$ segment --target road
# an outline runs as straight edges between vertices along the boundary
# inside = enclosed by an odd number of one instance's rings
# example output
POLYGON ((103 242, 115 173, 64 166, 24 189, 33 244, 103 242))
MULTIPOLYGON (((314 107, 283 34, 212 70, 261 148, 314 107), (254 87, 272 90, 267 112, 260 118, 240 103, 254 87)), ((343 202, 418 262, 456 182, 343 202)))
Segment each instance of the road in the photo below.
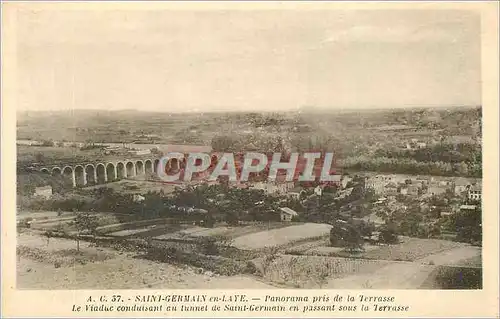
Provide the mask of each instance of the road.
POLYGON ((479 266, 481 251, 480 247, 467 246, 452 249, 442 252, 427 256, 413 262, 397 262, 383 267, 372 273, 354 275, 336 279, 332 279, 327 283, 327 288, 336 289, 419 289, 424 283, 439 266, 471 266, 475 267, 479 266), (477 262, 470 265, 470 260, 474 260, 477 262))

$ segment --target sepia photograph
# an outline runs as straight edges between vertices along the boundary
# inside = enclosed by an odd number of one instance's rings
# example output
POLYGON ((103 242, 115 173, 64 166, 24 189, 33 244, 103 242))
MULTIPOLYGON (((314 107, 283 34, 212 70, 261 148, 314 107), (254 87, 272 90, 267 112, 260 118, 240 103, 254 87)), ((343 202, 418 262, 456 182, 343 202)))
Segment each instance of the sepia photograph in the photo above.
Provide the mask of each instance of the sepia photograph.
POLYGON ((481 34, 480 14, 466 10, 230 10, 57 10, 42 6, 17 10, 16 206, 16 289, 100 289, 483 289, 481 34))
POLYGON ((1 174, 2 316, 136 317, 413 317, 498 316, 498 181, 498 60, 498 3, 488 2, 278 2, 38 2, 2 1, 1 174))
POLYGON ((2 268, 2 316, 22 316, 207 317, 387 317, 498 316, 498 3, 311 3, 303 2, 229 3, 161 2, 108 2, 2 2, 2 134, 1 138, 2 268))

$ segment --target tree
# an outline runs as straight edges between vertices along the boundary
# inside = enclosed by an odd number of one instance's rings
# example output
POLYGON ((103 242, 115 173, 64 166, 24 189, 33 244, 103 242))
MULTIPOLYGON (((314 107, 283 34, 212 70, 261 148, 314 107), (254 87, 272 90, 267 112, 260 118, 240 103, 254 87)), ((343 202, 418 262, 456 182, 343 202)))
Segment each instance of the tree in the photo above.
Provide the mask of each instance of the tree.
POLYGON ((362 235, 359 229, 351 223, 343 221, 338 220, 333 223, 333 226, 330 232, 330 242, 332 246, 339 247, 344 247, 350 252, 352 252, 356 249, 362 249, 363 245, 363 240, 362 235))
POLYGON ((371 223, 362 221, 364 222, 361 222, 359 226, 358 225, 361 235, 364 237, 371 237, 373 232, 375 229, 375 224, 371 222, 371 223))
POLYGON ((359 229, 353 225, 350 225, 347 230, 346 235, 344 238, 345 240, 344 245, 347 250, 352 253, 353 252, 358 249, 363 249, 363 240, 362 235, 359 229))
POLYGON ((380 229, 379 238, 379 242, 389 244, 393 244, 398 242, 398 238, 396 232, 396 228, 394 223, 390 221, 386 221, 386 222, 380 229))
POLYGON ((482 240, 482 215, 481 206, 477 206, 475 210, 469 210, 456 214, 453 218, 452 222, 455 226, 457 233, 457 240, 473 244, 480 245, 482 240))
POLYGON ((75 239, 77 244, 77 251, 80 251, 80 238, 83 233, 89 233, 95 237, 98 225, 97 216, 93 215, 89 213, 78 213, 73 223, 77 231, 75 239))

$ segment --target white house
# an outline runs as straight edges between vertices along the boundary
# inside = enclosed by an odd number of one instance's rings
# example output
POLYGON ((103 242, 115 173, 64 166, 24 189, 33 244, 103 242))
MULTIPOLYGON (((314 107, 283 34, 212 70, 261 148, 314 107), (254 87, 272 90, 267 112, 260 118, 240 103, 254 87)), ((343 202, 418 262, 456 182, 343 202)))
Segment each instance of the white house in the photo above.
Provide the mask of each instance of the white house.
POLYGON ((322 187, 318 185, 318 186, 315 187, 314 192, 315 195, 320 196, 322 195, 322 191, 323 191, 322 187))
POLYGON ((133 201, 137 203, 143 202, 145 199, 145 197, 141 195, 137 194, 136 194, 134 195, 133 196, 133 201))
POLYGON ((473 185, 468 188, 468 192, 467 194, 469 199, 472 200, 477 200, 477 201, 481 200, 482 194, 481 184, 475 184, 477 185, 473 185))
POLYGON ((347 186, 349 182, 353 180, 350 176, 347 175, 343 175, 341 179, 341 185, 344 190, 347 186))
POLYGON ((299 214, 295 211, 287 207, 283 207, 281 208, 280 209, 280 215, 281 221, 285 221, 289 222, 293 220, 291 219, 299 214))
POLYGON ((475 210, 477 206, 475 205, 461 205, 460 207, 460 211, 471 211, 475 210))

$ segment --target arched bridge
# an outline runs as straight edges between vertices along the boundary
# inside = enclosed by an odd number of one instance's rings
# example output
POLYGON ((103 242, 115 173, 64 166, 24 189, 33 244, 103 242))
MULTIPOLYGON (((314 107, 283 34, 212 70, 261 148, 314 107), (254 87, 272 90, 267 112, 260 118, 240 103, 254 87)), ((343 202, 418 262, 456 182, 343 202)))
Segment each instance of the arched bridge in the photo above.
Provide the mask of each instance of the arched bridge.
POLYGON ((137 159, 110 160, 102 161, 79 163, 54 164, 41 166, 37 170, 43 173, 49 174, 53 176, 61 176, 67 180, 74 187, 81 187, 91 185, 102 184, 132 177, 156 173, 160 159, 152 157, 151 158, 137 159))

